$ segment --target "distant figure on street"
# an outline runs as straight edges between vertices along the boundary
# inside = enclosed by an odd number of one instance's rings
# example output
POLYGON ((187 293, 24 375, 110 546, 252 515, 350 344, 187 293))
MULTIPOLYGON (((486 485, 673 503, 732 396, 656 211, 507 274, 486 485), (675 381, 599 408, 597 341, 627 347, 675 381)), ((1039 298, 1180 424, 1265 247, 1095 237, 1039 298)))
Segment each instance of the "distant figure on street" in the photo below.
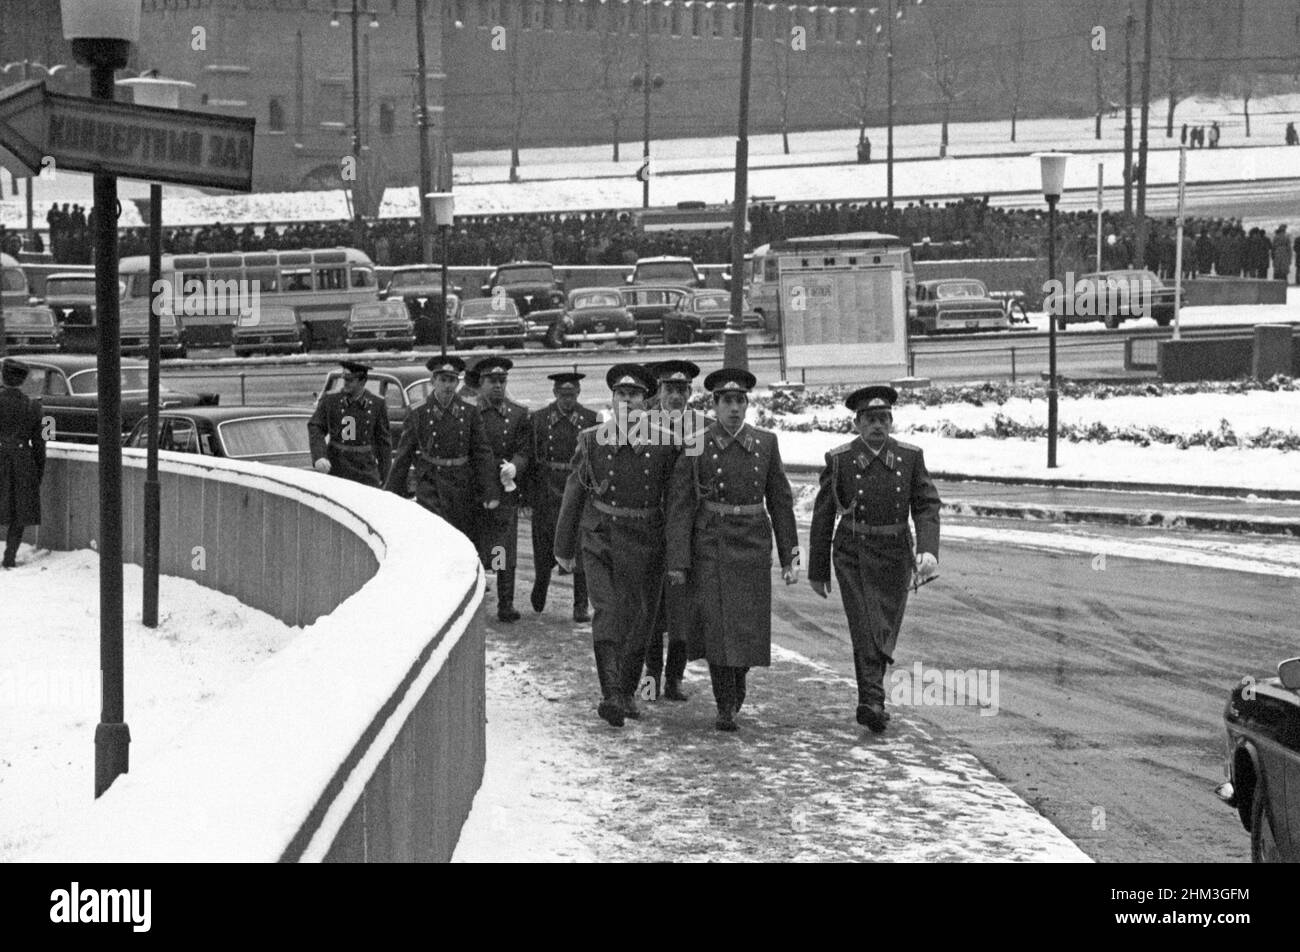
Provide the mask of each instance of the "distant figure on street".
MULTIPOLYGON (((1298 235, 1295 240, 1293 246, 1293 260, 1300 262, 1300 235, 1298 235)), ((1297 266, 1296 284, 1300 286, 1300 263, 1297 266)))
POLYGON ((1218 121, 1214 121, 1211 125, 1209 132, 1209 148, 1217 148, 1219 144, 1221 132, 1218 121))
POLYGON ((859 142, 857 148, 858 163, 865 164, 871 162, 871 143, 869 137, 864 136, 859 142))
POLYGON ((1181 127, 1181 144, 1184 146, 1188 144, 1188 132, 1189 128, 1187 123, 1184 122, 1181 127))
POLYGON ((313 466, 317 471, 377 488, 381 487, 390 467, 392 445, 386 406, 381 398, 367 390, 365 384, 370 368, 366 365, 350 361, 343 362, 342 391, 323 394, 308 425, 313 466))
POLYGON ((1280 224, 1276 230, 1272 243, 1273 278, 1284 282, 1288 280, 1292 259, 1293 250, 1290 236, 1287 232, 1287 224, 1280 224))
POLYGON ((0 564, 5 570, 17 567, 16 557, 25 528, 30 525, 39 525, 41 518, 40 486, 45 466, 45 444, 42 431, 42 411, 40 402, 25 395, 20 388, 30 372, 27 365, 10 357, 0 362, 0 523, 7 527, 3 560, 0 564))
POLYGON ((1296 145, 1300 145, 1300 134, 1298 134, 1294 122, 1289 122, 1286 127, 1285 134, 1285 144, 1289 146, 1296 145))

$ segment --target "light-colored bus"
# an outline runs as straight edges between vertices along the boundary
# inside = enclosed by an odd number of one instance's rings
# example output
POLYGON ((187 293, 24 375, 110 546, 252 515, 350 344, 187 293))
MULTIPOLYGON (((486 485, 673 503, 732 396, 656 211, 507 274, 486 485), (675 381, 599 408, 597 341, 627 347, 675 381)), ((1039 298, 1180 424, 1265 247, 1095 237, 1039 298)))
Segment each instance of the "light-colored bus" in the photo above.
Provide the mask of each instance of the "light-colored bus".
MULTIPOLYGON (((182 341, 187 348, 231 346, 231 333, 239 313, 230 303, 247 304, 247 295, 255 288, 260 304, 293 307, 303 323, 303 340, 305 350, 344 346, 346 321, 354 304, 379 301, 373 262, 361 251, 345 248, 232 253, 163 255, 161 275, 170 291, 164 309, 172 305, 181 327, 182 341), (205 305, 196 312, 190 303, 200 298, 205 305)), ((122 307, 150 307, 149 264, 147 255, 123 258, 119 270, 125 286, 122 307)))

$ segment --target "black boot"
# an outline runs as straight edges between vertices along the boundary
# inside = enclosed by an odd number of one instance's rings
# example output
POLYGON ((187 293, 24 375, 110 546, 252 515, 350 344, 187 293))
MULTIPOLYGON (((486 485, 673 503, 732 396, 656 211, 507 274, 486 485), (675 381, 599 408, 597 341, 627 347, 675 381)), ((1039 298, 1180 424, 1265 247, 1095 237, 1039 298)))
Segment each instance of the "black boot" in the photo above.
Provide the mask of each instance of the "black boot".
POLYGON ((736 711, 739 712, 746 698, 746 677, 748 669, 743 667, 735 668, 735 685, 736 711))
POLYGON ((588 607, 588 595, 585 572, 575 571, 573 578, 574 593, 573 610, 573 620, 578 623, 586 623, 591 621, 591 616, 588 607))
POLYGON ((879 689, 877 682, 878 674, 874 666, 869 663, 863 653, 854 650, 855 674, 858 686, 858 704, 856 712, 856 722, 867 727, 874 733, 880 733, 885 730, 889 717, 884 711, 882 701, 874 696, 873 688, 879 689))
POLYGON ((0 564, 3 568, 15 568, 17 552, 21 542, 25 527, 24 525, 10 524, 7 529, 3 560, 0 564))
POLYGON ((734 668, 726 666, 710 664, 709 667, 711 680, 718 713, 715 723, 716 729, 728 732, 737 731, 737 726, 734 719, 736 708, 736 685, 734 668))
POLYGON ((538 613, 542 612, 545 608, 551 575, 549 568, 545 570, 538 568, 531 593, 530 600, 533 610, 538 613))
POLYGON ((673 641, 669 640, 666 671, 662 696, 670 700, 682 702, 688 700, 689 695, 681 690, 681 685, 686 665, 687 647, 685 641, 673 641))
POLYGON ((640 685, 643 665, 643 650, 627 652, 623 657, 621 672, 622 672, 620 694, 624 707, 624 712, 627 717, 633 719, 639 719, 641 715, 636 700, 640 685))
POLYGON ((620 727, 624 726, 624 708, 619 696, 621 688, 621 680, 618 663, 617 646, 608 642, 596 642, 594 648, 597 670, 602 696, 598 709, 599 716, 613 726, 620 727))
POLYGON ((515 584, 515 570, 512 568, 504 570, 498 570, 497 578, 498 619, 503 622, 514 622, 520 619, 520 614, 514 607, 513 603, 515 584))

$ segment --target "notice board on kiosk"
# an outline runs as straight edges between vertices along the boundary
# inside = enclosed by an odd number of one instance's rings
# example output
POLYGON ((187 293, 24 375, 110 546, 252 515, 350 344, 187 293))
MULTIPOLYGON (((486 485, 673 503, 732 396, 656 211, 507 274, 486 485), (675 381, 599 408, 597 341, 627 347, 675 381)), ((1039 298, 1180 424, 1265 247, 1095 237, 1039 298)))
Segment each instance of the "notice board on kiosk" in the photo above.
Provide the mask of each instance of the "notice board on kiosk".
POLYGON ((781 337, 789 377, 796 380, 803 369, 842 368, 854 370, 844 381, 864 379, 887 379, 907 373, 907 355, 905 275, 901 269, 892 267, 825 269, 802 269, 798 258, 783 261, 780 274, 782 313, 781 337))

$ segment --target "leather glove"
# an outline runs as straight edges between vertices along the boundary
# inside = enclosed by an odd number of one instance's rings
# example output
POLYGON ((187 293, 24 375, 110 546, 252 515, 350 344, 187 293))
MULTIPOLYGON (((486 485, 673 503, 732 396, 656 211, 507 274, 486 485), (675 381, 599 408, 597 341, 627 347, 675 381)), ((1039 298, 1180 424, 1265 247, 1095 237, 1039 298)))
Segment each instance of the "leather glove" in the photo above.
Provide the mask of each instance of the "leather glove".
POLYGON ((316 460, 313 465, 315 470, 324 474, 329 474, 332 468, 331 464, 327 458, 321 458, 316 460))
POLYGON ((484 502, 484 508, 490 510, 494 510, 498 508, 500 504, 499 500, 490 500, 484 502))
POLYGON ((921 580, 923 581, 937 574, 937 559, 933 554, 926 552, 918 554, 916 558, 916 570, 921 580))
POLYGON ((514 482, 517 471, 516 465, 508 461, 501 464, 499 473, 499 477, 504 489, 508 492, 514 491, 516 487, 514 482))
POLYGON ((666 577, 670 585, 683 585, 686 581, 686 572, 678 570, 671 570, 666 573, 666 577))

